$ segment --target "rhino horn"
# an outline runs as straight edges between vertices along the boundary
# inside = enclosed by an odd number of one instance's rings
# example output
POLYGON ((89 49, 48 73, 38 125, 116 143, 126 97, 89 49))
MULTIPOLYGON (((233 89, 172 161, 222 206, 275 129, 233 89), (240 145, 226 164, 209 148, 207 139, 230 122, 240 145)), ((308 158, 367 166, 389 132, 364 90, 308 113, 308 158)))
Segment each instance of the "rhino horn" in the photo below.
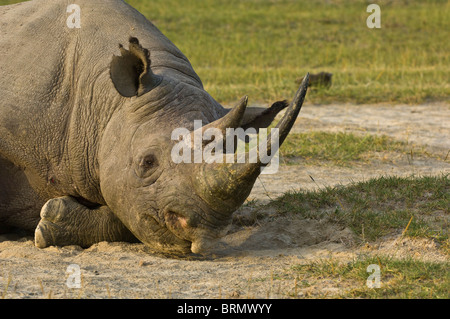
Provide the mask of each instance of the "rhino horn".
MULTIPOLYGON (((219 129, 223 137, 225 137, 227 128, 236 128, 240 127, 247 106, 248 100, 248 96, 243 96, 235 107, 223 117, 217 120, 203 126, 195 131, 191 132, 191 141, 194 141, 194 136, 199 133, 202 137, 205 130, 212 128, 219 129)), ((212 141, 206 139, 202 141, 203 146, 212 141)))
MULTIPOLYGON (((281 146, 291 129, 296 120, 299 113, 303 104, 306 94, 308 86, 309 80, 309 73, 307 73, 302 82, 286 112, 283 117, 276 126, 278 129, 279 146, 281 146)), ((271 141, 272 133, 270 133, 267 140, 267 154, 271 153, 271 141)), ((258 165, 261 166, 263 165, 259 160, 258 165)), ((262 158, 259 155, 258 159, 262 158)))
MULTIPOLYGON (((267 165, 262 163, 258 153, 258 161, 254 163, 204 163, 199 166, 195 179, 196 189, 200 196, 210 204, 220 202, 220 206, 231 214, 236 208, 243 203, 248 196, 256 179, 259 175, 261 171, 261 167, 267 165)), ((279 146, 282 144, 292 127, 301 109, 307 90, 309 78, 309 72, 304 78, 299 88, 284 115, 277 125, 278 130, 279 146)), ((238 116, 242 112, 241 108, 244 103, 243 102, 226 115, 228 115, 233 118, 238 116)), ((271 144, 272 132, 267 139, 267 154, 275 154, 276 150, 271 150, 271 144)), ((223 118, 219 123, 224 125, 231 122, 223 118)), ((244 155, 248 158, 250 151, 244 155)), ((236 125, 237 121, 232 123, 236 125)))

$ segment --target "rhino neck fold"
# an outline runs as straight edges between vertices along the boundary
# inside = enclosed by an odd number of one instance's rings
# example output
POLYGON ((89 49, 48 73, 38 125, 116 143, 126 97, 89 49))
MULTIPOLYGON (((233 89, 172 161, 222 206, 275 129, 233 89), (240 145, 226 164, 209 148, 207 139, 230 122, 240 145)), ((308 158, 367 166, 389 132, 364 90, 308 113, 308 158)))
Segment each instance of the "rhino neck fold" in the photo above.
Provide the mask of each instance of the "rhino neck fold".
POLYGON ((76 89, 79 91, 75 96, 73 103, 72 113, 68 124, 66 153, 65 151, 67 169, 72 179, 72 186, 78 195, 94 203, 105 204, 100 188, 98 155, 100 143, 106 128, 113 115, 116 111, 123 103, 124 98, 116 94, 111 95, 106 93, 100 84, 107 80, 102 78, 110 77, 106 70, 100 73, 92 75, 92 79, 85 82, 90 82, 87 88, 82 87, 76 89))

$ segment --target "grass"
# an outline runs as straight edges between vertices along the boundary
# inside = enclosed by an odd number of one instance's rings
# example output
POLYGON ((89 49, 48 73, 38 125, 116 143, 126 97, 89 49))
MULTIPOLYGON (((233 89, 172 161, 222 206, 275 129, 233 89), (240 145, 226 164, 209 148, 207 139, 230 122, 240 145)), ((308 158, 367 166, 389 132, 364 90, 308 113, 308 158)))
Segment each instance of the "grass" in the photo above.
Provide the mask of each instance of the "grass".
MULTIPOLYGON (((366 25, 368 3, 354 0, 319 1, 281 0, 201 0, 155 0, 151 1, 127 0, 130 4, 140 11, 184 52, 203 81, 206 89, 220 102, 225 104, 232 103, 247 93, 252 102, 266 103, 291 97, 297 86, 295 80, 308 72, 314 73, 324 71, 333 73, 333 83, 330 89, 311 89, 306 100, 314 103, 348 102, 357 103, 419 103, 431 101, 447 101, 450 94, 449 76, 450 72, 450 44, 448 40, 450 27, 449 2, 443 0, 377 1, 381 9, 381 29, 369 29, 366 25)), ((0 0, 0 4, 19 2, 0 0)))
POLYGON ((439 243, 445 251, 449 252, 450 246, 448 235, 449 226, 448 221, 450 202, 450 181, 448 175, 429 177, 381 177, 343 187, 343 186, 328 187, 317 191, 299 191, 287 193, 272 202, 278 212, 300 214, 306 218, 330 220, 350 228, 356 235, 360 242, 373 241, 393 233, 404 232, 405 236, 428 238, 432 239, 439 243))
MULTIPOLYGON (((404 142, 397 141, 384 135, 372 135, 370 134, 360 135, 352 133, 315 131, 306 133, 290 133, 280 148, 280 153, 288 164, 292 162, 296 164, 296 160, 300 158, 310 165, 315 164, 321 161, 328 161, 335 165, 343 166, 347 166, 356 161, 366 160, 372 157, 377 152, 396 152, 406 154, 412 152, 411 146, 404 142)), ((415 150, 415 153, 424 154, 424 150, 415 150)))
MULTIPOLYGON (((436 298, 447 299, 450 297, 449 293, 450 289, 450 281, 448 269, 448 263, 439 263, 416 260, 409 258, 397 259, 386 256, 373 256, 359 258, 347 263, 343 263, 336 260, 322 260, 303 265, 295 265, 291 267, 295 275, 299 278, 300 285, 307 286, 312 285, 321 280, 331 280, 344 289, 338 296, 344 298, 387 298, 420 299, 436 298), (380 268, 380 288, 371 288, 367 287, 366 283, 372 272, 367 271, 369 265, 378 265, 380 268)), ((296 296, 291 293, 291 298, 296 296)))
MULTIPOLYGON (((300 191, 287 193, 270 204, 281 214, 288 213, 299 214, 305 218, 327 220, 349 228, 354 232, 357 242, 364 243, 373 242, 390 235, 430 239, 436 242, 439 250, 448 255, 450 251, 450 243, 448 238, 450 205, 450 181, 448 175, 433 177, 381 177, 345 186, 330 187, 315 191, 300 191)), ((294 287, 285 293, 288 298, 357 298, 448 299, 450 295, 450 275, 448 262, 428 261, 408 257, 402 258, 374 253, 361 253, 353 260, 344 262, 336 258, 316 260, 294 265, 285 274, 272 276, 282 281, 294 281, 294 287), (379 265, 381 288, 370 288, 365 284, 372 272, 368 272, 368 265, 379 265)))
POLYGON ((343 102, 367 103, 384 102, 418 103, 430 100, 446 100, 450 94, 449 77, 449 57, 450 45, 447 40, 450 23, 447 1, 379 1, 382 22, 381 29, 370 29, 366 27, 367 4, 359 1, 337 1, 331 4, 327 1, 257 0, 240 1, 190 0, 181 2, 174 0, 164 0, 148 2, 130 0, 129 2, 156 24, 188 57, 204 82, 206 89, 220 101, 226 103, 248 94, 253 101, 267 102, 290 97, 296 88, 294 80, 308 72, 328 71, 334 74, 332 89, 311 90, 307 98, 314 103, 343 102))

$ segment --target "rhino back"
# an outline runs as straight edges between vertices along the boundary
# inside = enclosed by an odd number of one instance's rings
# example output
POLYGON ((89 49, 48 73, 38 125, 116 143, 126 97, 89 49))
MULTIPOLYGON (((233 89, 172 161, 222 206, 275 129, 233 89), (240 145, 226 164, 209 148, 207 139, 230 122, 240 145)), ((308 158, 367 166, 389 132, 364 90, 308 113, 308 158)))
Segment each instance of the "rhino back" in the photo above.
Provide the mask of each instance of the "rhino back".
MULTIPOLYGON (((152 24, 136 10, 121 0, 85 0, 79 1, 57 0, 35 0, 14 5, 0 7, 0 70, 2 77, 0 81, 0 89, 4 100, 10 97, 14 100, 13 104, 23 105, 22 101, 28 102, 51 95, 55 89, 55 84, 61 80, 61 75, 75 76, 93 68, 104 70, 108 70, 112 55, 119 55, 118 45, 127 43, 130 36, 138 37, 142 45, 150 50, 152 63, 151 67, 154 73, 165 75, 201 88, 202 83, 186 57, 152 24), (77 2, 81 10, 81 28, 69 28, 66 22, 71 12, 66 12, 69 3, 77 2), (66 69, 61 71, 65 63, 66 69)), ((104 85, 113 88, 109 80, 104 85)), ((70 85, 74 87, 77 83, 74 80, 70 85)))

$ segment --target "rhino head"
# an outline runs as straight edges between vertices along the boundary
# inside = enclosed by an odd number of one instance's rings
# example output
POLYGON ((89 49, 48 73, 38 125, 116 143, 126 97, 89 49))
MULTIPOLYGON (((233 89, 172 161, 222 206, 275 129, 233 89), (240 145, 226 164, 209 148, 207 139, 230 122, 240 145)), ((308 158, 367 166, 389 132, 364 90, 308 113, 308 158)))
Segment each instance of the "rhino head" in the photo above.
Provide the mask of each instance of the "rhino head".
MULTIPOLYGON (((131 38, 128 51, 120 46, 121 56, 113 56, 110 68, 110 75, 115 87, 125 101, 123 107, 117 109, 111 118, 100 143, 98 159, 101 192, 107 205, 132 233, 142 242, 152 247, 163 251, 200 253, 208 250, 213 243, 224 234, 231 222, 232 213, 241 206, 249 194, 264 164, 259 160, 255 163, 196 163, 174 162, 172 154, 173 148, 181 141, 172 139, 172 132, 177 128, 183 127, 190 131, 190 137, 194 136, 194 120, 201 120, 205 124, 199 131, 212 128, 225 133, 227 128, 237 128, 242 125, 247 103, 246 96, 229 113, 201 88, 168 76, 154 74, 150 68, 149 52, 141 47, 137 39, 131 38)), ((277 127, 279 131, 279 146, 283 142, 295 121, 302 105, 307 89, 308 77, 306 77, 277 127)), ((202 147, 207 147, 208 141, 202 141, 202 147)))

